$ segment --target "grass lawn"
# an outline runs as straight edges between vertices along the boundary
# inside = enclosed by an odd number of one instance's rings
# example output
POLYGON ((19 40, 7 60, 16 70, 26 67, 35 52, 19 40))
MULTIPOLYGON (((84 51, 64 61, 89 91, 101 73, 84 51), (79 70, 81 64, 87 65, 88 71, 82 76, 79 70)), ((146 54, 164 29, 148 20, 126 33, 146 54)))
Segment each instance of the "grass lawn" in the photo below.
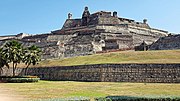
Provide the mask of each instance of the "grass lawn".
POLYGON ((14 92, 28 99, 40 99, 59 98, 78 97, 88 97, 92 99, 96 97, 103 97, 113 95, 118 95, 137 96, 180 96, 180 84, 176 84, 156 83, 130 83, 110 82, 82 82, 64 81, 41 81, 37 83, 0 83, 0 88, 3 88, 8 89, 9 92, 14 92))
MULTIPOLYGON (((48 67, 55 66, 67 66, 80 65, 97 64, 116 63, 114 64, 125 63, 180 63, 180 50, 156 50, 154 51, 122 51, 118 52, 104 53, 91 55, 85 56, 81 56, 69 58, 61 59, 50 59, 41 61, 40 63, 34 66, 29 66, 32 67, 41 67, 50 66, 48 67)), ((18 67, 27 67, 23 64, 18 64, 18 67)))
POLYGON ((42 61, 37 65, 38 67, 51 66, 66 66, 77 65, 94 64, 114 63, 180 63, 180 50, 163 50, 159 51, 155 50, 157 51, 127 51, 115 52, 99 54, 92 55, 86 56, 82 56, 70 58, 62 59, 46 60, 42 61))

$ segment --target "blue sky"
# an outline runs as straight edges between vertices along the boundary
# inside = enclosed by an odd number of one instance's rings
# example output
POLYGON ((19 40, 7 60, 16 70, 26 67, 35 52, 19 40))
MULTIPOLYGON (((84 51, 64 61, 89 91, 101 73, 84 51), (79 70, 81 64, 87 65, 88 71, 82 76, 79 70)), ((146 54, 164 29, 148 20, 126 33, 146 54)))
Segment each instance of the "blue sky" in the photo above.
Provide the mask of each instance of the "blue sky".
POLYGON ((70 11, 73 15, 73 18, 80 18, 84 9, 85 5, 89 7, 90 13, 93 13, 101 10, 106 11, 117 11, 119 17, 123 17, 133 19, 137 21, 141 21, 145 18, 148 19, 148 22, 151 27, 166 30, 170 32, 176 33, 180 33, 180 0, 0 0, 0 35, 8 35, 17 34, 22 32, 26 33, 33 34, 47 33, 54 30, 60 29, 62 26, 67 17, 67 15, 70 11))

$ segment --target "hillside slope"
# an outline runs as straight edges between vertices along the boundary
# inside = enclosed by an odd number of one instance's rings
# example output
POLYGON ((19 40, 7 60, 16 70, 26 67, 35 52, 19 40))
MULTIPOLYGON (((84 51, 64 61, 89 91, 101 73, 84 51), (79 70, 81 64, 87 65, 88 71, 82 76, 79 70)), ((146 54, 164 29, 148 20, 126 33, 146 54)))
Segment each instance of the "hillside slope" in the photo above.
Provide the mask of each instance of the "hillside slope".
POLYGON ((116 52, 100 54, 86 56, 82 56, 70 58, 63 59, 45 60, 41 61, 38 65, 36 65, 37 67, 42 66, 42 67, 47 66, 64 66, 79 65, 96 64, 114 63, 180 63, 180 50, 163 50, 159 51, 128 51, 116 52))

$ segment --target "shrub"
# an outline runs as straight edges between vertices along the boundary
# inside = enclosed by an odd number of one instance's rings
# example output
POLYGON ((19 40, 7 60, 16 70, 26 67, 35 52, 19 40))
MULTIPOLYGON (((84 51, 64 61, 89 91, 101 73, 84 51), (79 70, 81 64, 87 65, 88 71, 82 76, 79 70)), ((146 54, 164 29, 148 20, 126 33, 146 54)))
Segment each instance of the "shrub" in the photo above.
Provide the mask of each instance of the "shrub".
POLYGON ((95 101, 180 101, 180 97, 137 97, 123 96, 108 96, 104 98, 96 98, 95 101))
POLYGON ((38 78, 38 76, 0 76, 0 78, 38 78))
POLYGON ((29 78, 38 78, 38 76, 24 76, 22 77, 29 78))
POLYGON ((72 98, 57 98, 49 99, 45 99, 33 100, 34 101, 90 101, 90 98, 82 97, 74 97, 72 98))
POLYGON ((24 83, 37 82, 41 79, 36 76, 21 76, 23 77, 19 76, 14 76, 16 77, 8 76, 1 76, 0 79, 1 82, 12 83, 24 83))
POLYGON ((113 101, 109 98, 101 97, 97 98, 95 98, 95 101, 113 101))

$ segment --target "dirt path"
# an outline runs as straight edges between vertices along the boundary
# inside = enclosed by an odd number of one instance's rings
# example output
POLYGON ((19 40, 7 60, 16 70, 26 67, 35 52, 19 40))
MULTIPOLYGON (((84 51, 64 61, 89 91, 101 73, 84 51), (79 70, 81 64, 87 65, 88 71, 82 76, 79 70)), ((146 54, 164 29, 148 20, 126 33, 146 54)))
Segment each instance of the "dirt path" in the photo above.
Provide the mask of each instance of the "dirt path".
POLYGON ((15 93, 10 90, 6 88, 2 88, 2 86, 0 86, 0 101, 25 101, 25 99, 21 96, 17 95, 16 93, 14 94, 15 93))

